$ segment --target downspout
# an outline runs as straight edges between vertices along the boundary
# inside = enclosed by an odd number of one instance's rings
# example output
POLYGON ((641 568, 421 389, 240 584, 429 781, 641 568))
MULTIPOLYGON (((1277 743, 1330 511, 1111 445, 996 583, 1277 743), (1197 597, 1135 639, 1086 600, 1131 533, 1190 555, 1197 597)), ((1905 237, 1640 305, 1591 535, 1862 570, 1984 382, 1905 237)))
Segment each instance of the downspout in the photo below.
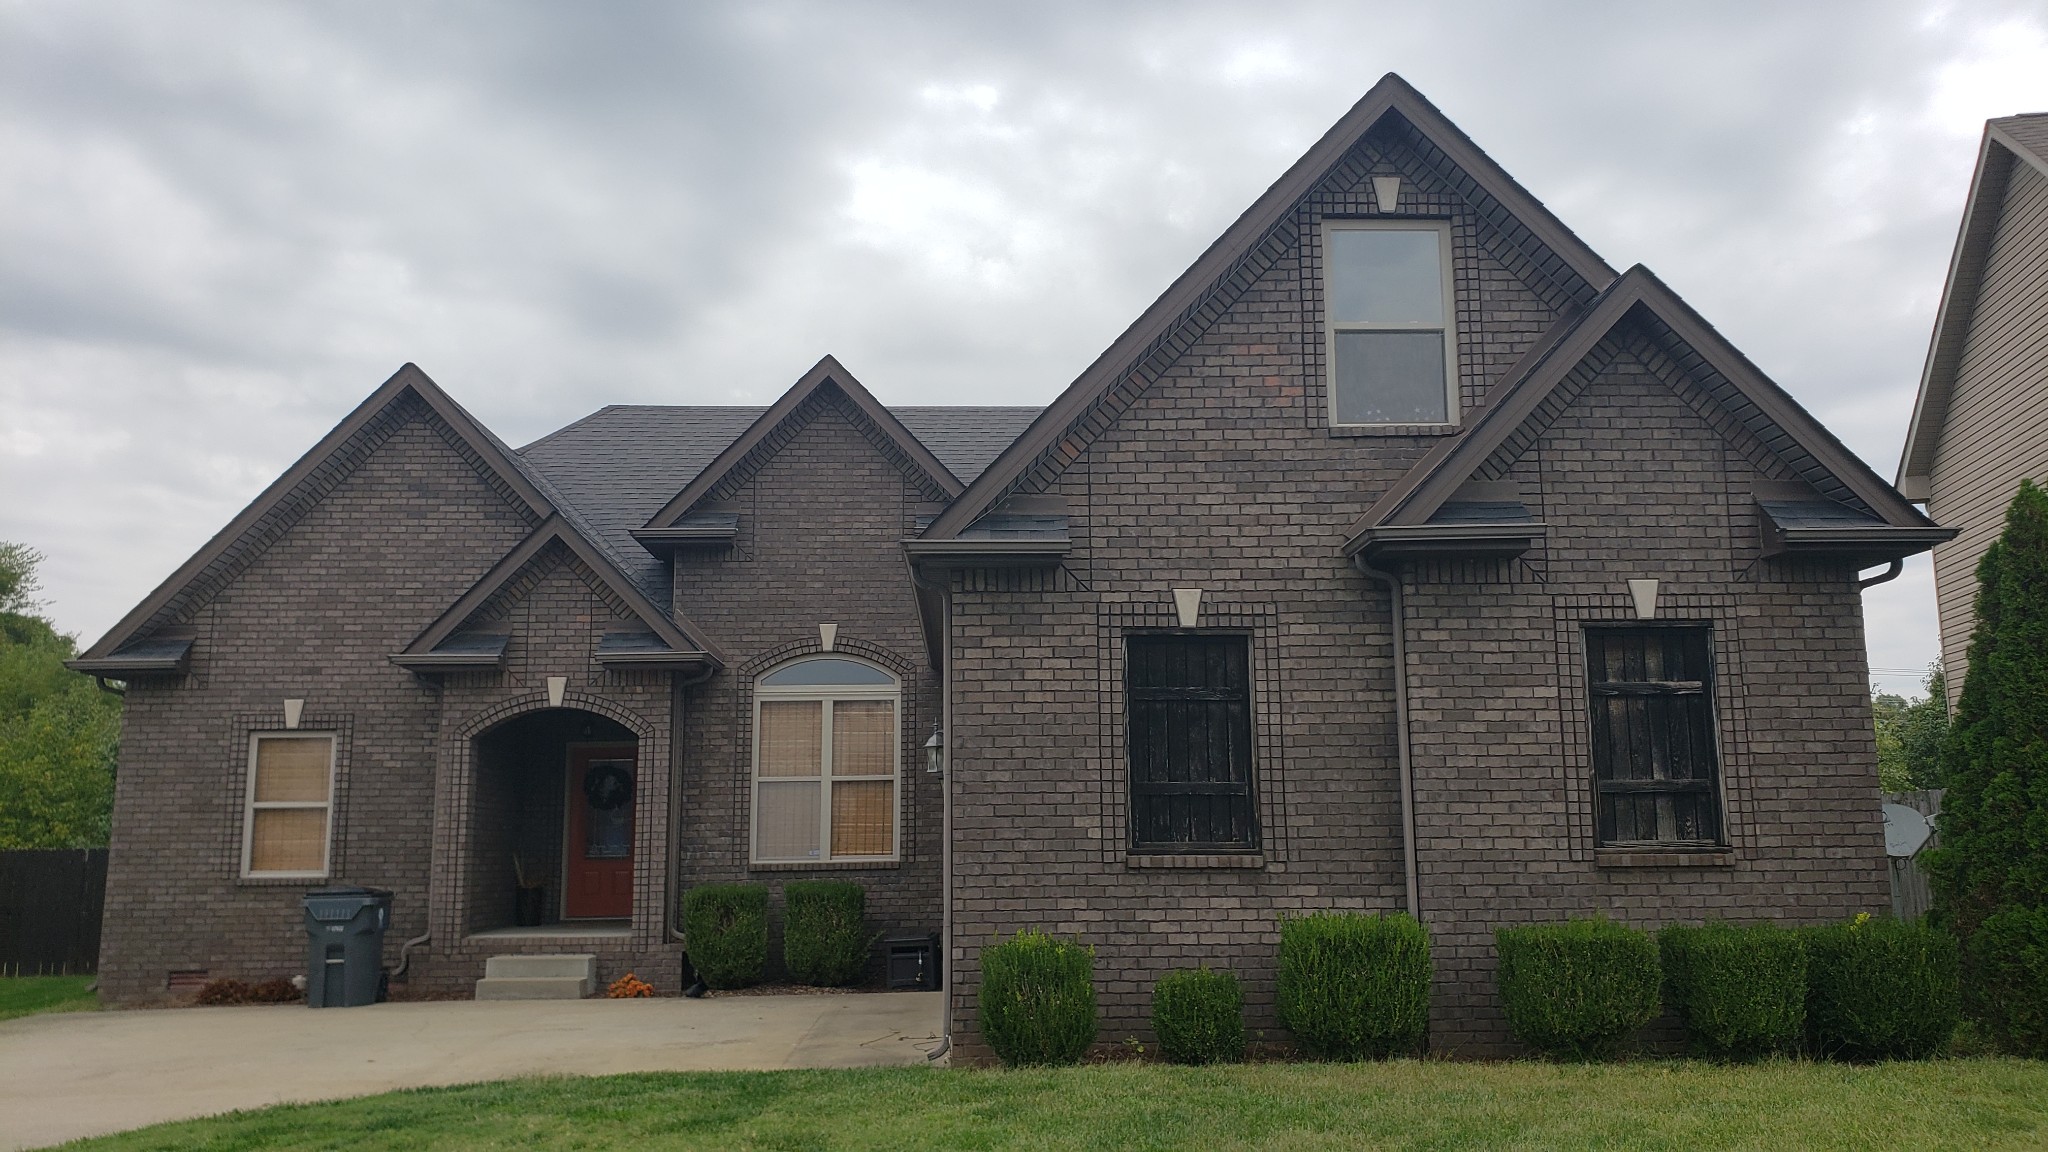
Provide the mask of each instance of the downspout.
POLYGON ((682 855, 677 849, 678 831, 682 817, 682 783, 687 724, 687 691, 708 681, 719 669, 708 665, 702 672, 672 679, 671 758, 671 776, 667 833, 669 845, 668 889, 664 912, 670 941, 688 943, 676 919, 676 910, 681 897, 682 855))
POLYGON ((1903 558, 1896 558, 1891 560, 1886 570, 1877 576, 1858 580, 1859 591, 1868 589, 1874 586, 1885 583, 1897 578, 1901 574, 1903 567, 1903 558))
POLYGON ((1414 793, 1410 740, 1404 603, 1399 575, 1370 566, 1362 552, 1353 556, 1353 562, 1362 575, 1386 585, 1389 595, 1399 783, 1403 837, 1403 851, 1407 912, 1420 920, 1414 793))
POLYGON ((940 665, 940 727, 943 743, 940 778, 942 828, 941 855, 942 920, 937 960, 941 986, 939 1043, 927 1056, 932 1061, 943 1059, 950 1051, 952 1039, 952 999, 953 979, 951 943, 953 937, 952 798, 952 767, 955 750, 952 722, 951 662, 952 612, 950 581, 934 582, 926 578, 913 561, 909 566, 913 584, 940 597, 941 660, 940 665))

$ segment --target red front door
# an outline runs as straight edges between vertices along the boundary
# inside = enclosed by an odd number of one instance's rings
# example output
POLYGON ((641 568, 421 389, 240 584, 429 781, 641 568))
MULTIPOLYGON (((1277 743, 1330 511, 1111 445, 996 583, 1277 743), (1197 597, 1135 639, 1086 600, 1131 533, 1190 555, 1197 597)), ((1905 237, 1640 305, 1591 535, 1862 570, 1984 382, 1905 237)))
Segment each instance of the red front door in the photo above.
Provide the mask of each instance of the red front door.
POLYGON ((628 744, 571 747, 567 772, 566 855, 563 918, 630 918, 632 911, 632 856, 635 779, 635 746, 628 744))

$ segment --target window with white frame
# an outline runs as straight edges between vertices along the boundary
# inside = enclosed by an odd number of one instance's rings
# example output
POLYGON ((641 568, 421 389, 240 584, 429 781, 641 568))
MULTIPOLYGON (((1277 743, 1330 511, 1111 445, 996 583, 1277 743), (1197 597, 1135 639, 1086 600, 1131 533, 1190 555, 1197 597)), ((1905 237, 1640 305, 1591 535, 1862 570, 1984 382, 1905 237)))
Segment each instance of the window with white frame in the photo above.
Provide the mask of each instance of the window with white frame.
POLYGON ((752 859, 757 863, 813 863, 850 860, 894 860, 898 853, 899 817, 900 683, 894 675, 865 662, 841 657, 812 657, 783 665, 758 679, 755 691, 753 841, 752 859))
POLYGON ((1449 226, 1439 221, 1331 221, 1325 227, 1323 257, 1330 419, 1337 426, 1452 424, 1456 422, 1454 313, 1451 295, 1449 226))
POLYGON ((242 873, 245 877, 316 878, 328 875, 331 853, 335 737, 331 734, 297 733, 254 735, 251 740, 243 828, 242 873))

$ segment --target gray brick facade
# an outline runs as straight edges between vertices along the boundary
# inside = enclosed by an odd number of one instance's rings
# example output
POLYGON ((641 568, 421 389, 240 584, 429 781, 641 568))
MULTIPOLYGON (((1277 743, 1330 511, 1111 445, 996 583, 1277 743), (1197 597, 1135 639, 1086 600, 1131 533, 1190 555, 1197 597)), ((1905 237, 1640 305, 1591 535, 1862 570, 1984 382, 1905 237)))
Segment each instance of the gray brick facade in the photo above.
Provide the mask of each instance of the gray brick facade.
POLYGON ((1407 907, 1409 855, 1437 966, 1432 1047, 1469 1056, 1507 1049, 1493 984, 1492 932, 1501 925, 1598 913, 1645 927, 1712 916, 1806 922, 1885 908, 1886 886, 1856 573, 1867 555, 1773 548, 1766 496, 1793 490, 1874 526, 1865 538, 1932 530, 1645 272, 1610 270, 1399 80, 1389 77, 1045 414, 992 409, 887 413, 829 357, 770 411, 608 409, 511 455, 421 378, 305 467, 81 662, 118 669, 122 645, 153 636, 191 638, 189 669, 131 680, 113 846, 103 978, 112 998, 161 996, 174 970, 259 978, 298 970, 298 883, 237 879, 248 734, 281 726, 284 697, 305 699, 303 727, 339 737, 335 880, 394 888, 399 912, 386 957, 416 935, 409 975, 423 988, 462 989, 494 952, 564 950, 566 942, 479 936, 511 922, 511 856, 551 874, 560 859, 561 748, 577 739, 631 742, 638 778, 631 923, 572 943, 671 991, 684 977, 676 904, 697 883, 788 880, 826 875, 862 882, 877 932, 946 932, 949 1028, 963 1058, 987 1056, 976 1032, 980 953, 992 939, 1029 927, 1075 936, 1095 948, 1104 1041, 1145 1036, 1153 981, 1177 966, 1226 966, 1244 978, 1251 1028, 1279 1039, 1272 985, 1280 915, 1407 907), (826 650, 820 625, 837 625, 832 650, 883 667, 902 681, 900 862, 757 866, 750 855, 755 680, 784 661, 826 650), (1595 842, 1585 628, 1637 619, 1628 580, 1658 580, 1657 619, 1711 629, 1713 719, 1725 844, 1687 852, 1602 849, 1595 842), (1173 589, 1201 589, 1196 628, 1249 641, 1255 852, 1132 851, 1124 665, 1129 636, 1184 630, 1173 589), (1454 427, 1331 428, 1324 386, 1323 223, 1378 214, 1449 223, 1460 413, 1454 427), (1389 589, 1353 564, 1361 529, 1398 498, 1469 479, 1519 491, 1533 543, 1500 553, 1410 555, 1393 565, 1403 595, 1400 668, 1389 589), (390 661, 460 603, 464 633, 506 638, 494 666, 416 674, 390 661), (605 636, 646 631, 650 610, 702 641, 701 673, 606 665, 605 636), (1414 839, 1404 834, 1401 731, 1409 737, 1414 839), (947 771, 926 773, 920 745, 943 724, 947 771), (1399 179, 1397 213, 1374 180, 1399 179))

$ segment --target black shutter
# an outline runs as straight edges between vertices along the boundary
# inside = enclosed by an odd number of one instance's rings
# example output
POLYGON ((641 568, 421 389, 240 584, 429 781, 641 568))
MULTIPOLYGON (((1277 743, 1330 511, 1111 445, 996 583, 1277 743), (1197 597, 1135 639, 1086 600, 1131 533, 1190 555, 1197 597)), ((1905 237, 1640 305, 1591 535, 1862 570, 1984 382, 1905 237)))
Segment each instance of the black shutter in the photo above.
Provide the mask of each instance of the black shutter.
POLYGON ((1243 636, 1146 635, 1129 637, 1127 655, 1128 740, 1131 789, 1131 835, 1134 848, 1199 850, 1250 850, 1258 845, 1253 792, 1248 639, 1243 636))
POLYGON ((1721 839, 1716 757, 1711 709, 1711 672, 1708 630, 1702 627, 1589 628, 1587 630, 1592 745, 1597 789, 1596 832, 1600 846, 1635 844, 1719 844, 1721 839))

